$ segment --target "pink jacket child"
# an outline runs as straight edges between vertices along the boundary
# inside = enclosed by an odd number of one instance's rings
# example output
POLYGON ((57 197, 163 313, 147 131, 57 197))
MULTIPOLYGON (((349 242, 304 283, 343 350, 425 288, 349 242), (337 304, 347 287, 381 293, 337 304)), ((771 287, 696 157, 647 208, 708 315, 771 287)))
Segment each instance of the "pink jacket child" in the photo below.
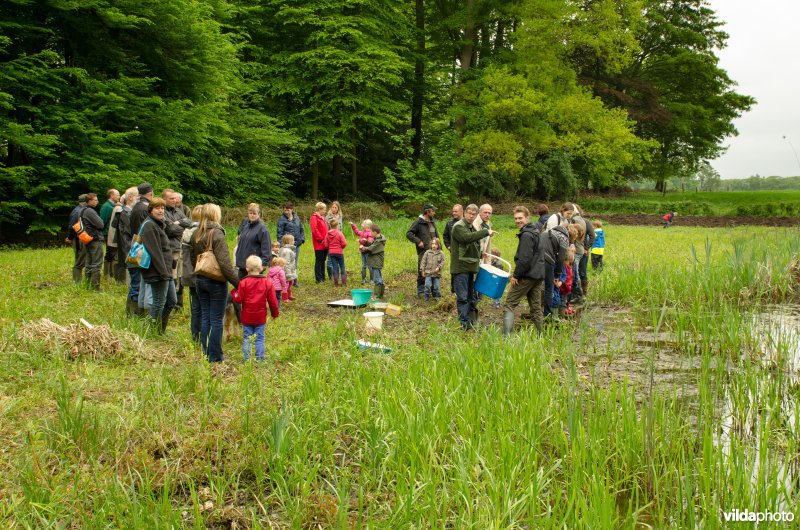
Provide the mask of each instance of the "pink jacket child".
MULTIPOLYGON (((374 241, 374 237, 370 229, 360 230, 358 229, 356 224, 351 222, 351 227, 355 235, 359 237, 359 246, 368 246, 374 241)), ((361 252, 363 253, 363 249, 361 252)))
POLYGON ((276 296, 279 301, 281 300, 281 293, 287 290, 288 286, 288 283, 286 279, 284 268, 282 265, 276 264, 269 268, 268 278, 272 283, 276 296))

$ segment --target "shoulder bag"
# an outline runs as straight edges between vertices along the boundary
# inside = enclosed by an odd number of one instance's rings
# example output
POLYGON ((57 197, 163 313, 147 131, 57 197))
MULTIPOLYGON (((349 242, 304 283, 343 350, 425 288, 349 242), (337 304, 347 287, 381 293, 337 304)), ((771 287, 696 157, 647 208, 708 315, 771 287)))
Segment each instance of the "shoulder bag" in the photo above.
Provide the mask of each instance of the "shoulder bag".
POLYGON ((151 262, 151 256, 142 242, 141 237, 142 230, 149 219, 146 219, 140 228, 138 234, 133 237, 131 248, 126 259, 126 265, 129 267, 136 267, 144 269, 149 269, 151 262))
POLYGON ((226 280, 222 272, 218 262, 212 250, 213 237, 213 231, 209 231, 207 234, 207 243, 205 251, 199 255, 197 257, 195 269, 195 273, 204 277, 219 281, 225 282, 226 280))

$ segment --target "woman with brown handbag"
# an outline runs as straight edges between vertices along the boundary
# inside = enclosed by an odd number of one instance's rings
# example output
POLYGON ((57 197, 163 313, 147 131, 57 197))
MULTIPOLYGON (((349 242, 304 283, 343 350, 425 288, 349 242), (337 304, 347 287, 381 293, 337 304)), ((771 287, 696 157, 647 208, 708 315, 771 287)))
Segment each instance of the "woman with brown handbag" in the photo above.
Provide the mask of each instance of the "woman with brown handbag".
POLYGON ((238 286, 239 280, 230 260, 230 256, 224 230, 220 225, 221 213, 220 206, 213 204, 205 204, 202 208, 199 224, 191 239, 191 264, 195 271, 195 287, 200 303, 201 320, 200 341, 209 362, 221 362, 223 358, 222 346, 223 330, 223 320, 228 298, 227 279, 234 287, 238 286))

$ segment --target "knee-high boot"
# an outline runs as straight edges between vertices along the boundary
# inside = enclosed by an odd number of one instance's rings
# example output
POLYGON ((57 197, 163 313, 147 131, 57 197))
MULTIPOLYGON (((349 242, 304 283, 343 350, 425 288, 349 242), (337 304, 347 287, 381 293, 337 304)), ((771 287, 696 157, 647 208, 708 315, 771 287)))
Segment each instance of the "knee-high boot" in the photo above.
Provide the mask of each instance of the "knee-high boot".
POLYGON ((515 315, 513 311, 506 309, 504 313, 503 322, 503 335, 506 336, 510 335, 514 327, 515 315))
POLYGON ((347 275, 346 271, 343 271, 342 274, 341 278, 342 282, 342 286, 346 286, 347 284, 347 275))

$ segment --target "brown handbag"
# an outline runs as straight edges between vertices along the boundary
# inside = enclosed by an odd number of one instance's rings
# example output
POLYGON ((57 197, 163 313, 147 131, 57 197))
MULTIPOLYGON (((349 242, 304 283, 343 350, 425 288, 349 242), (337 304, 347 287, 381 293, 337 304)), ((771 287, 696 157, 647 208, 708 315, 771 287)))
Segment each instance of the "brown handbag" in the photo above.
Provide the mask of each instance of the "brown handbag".
POLYGON ((206 248, 204 252, 197 256, 195 270, 195 274, 218 281, 226 281, 215 255, 214 254, 212 249, 213 231, 209 231, 207 236, 208 240, 206 248))

